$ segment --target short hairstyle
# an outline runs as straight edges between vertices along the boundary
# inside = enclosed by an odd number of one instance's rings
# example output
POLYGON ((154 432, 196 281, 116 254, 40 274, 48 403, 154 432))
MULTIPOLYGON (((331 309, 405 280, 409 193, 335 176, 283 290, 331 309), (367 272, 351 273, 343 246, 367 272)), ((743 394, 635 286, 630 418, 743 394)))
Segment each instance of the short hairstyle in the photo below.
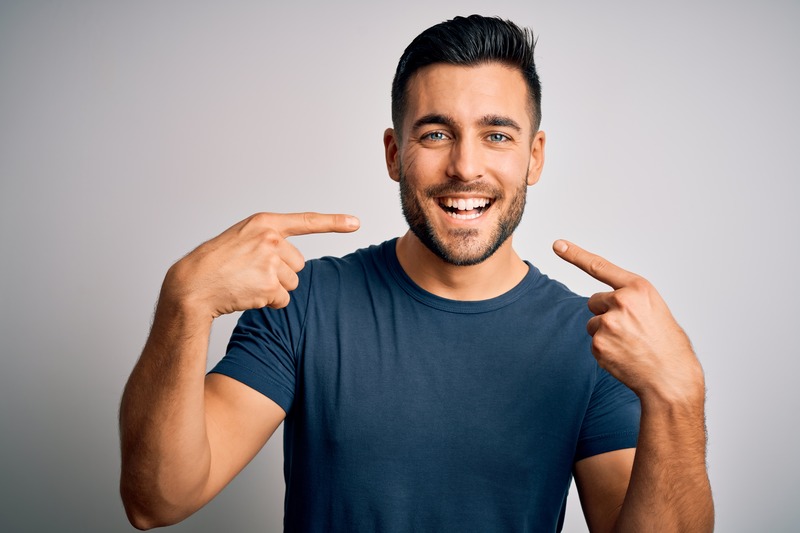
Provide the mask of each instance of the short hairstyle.
POLYGON ((538 130, 541 119, 541 87, 534 61, 535 38, 529 28, 521 28, 512 22, 498 17, 484 17, 477 14, 466 17, 457 17, 430 27, 415 38, 407 47, 399 60, 392 86, 392 120, 395 131, 400 133, 407 102, 407 86, 414 73, 423 67, 440 63, 464 66, 473 66, 495 62, 517 69, 521 72, 529 91, 534 131, 538 130))

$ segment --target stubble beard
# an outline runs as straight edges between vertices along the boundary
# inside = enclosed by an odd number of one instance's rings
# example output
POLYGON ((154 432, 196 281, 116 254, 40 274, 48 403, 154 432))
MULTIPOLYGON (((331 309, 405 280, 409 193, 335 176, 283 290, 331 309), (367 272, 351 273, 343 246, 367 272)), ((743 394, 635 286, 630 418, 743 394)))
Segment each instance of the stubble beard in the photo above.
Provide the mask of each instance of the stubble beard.
MULTIPOLYGON (((422 207, 412 186, 409 184, 403 168, 401 167, 399 180, 402 211, 411 230, 430 251, 447 263, 456 266, 471 266, 481 263, 491 257, 506 241, 514 233, 522 218, 526 204, 527 184, 525 179, 520 180, 520 187, 515 191, 505 212, 503 213, 488 239, 480 242, 480 233, 476 228, 453 229, 448 234, 450 244, 438 235, 422 207)), ((490 188, 484 185, 453 183, 428 187, 423 192, 424 197, 428 199, 462 193, 478 193, 489 194, 494 198, 492 208, 504 199, 503 190, 490 188)))

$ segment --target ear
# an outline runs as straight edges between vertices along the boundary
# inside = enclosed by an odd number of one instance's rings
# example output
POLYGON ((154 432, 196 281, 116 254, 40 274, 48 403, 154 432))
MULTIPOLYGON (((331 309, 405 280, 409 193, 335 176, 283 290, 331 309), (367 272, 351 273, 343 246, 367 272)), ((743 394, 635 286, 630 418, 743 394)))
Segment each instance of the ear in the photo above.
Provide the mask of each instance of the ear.
POLYGON ((384 143, 386 162, 388 173, 392 180, 399 182, 400 178, 399 149, 399 141, 396 134, 392 128, 387 128, 384 133, 383 141, 384 143))
POLYGON ((527 176, 527 184, 531 186, 537 183, 541 174, 544 164, 545 142, 546 137, 544 131, 537 131, 534 137, 531 147, 531 154, 527 176))

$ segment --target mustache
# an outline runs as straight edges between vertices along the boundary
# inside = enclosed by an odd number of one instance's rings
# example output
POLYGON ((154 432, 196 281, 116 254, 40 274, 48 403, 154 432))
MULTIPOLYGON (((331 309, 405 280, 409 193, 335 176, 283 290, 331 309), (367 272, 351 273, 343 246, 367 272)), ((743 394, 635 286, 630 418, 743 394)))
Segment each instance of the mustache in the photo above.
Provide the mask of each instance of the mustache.
POLYGON ((502 199, 504 195, 502 190, 482 183, 464 183, 453 182, 428 186, 423 191, 428 198, 453 195, 458 194, 476 194, 490 197, 496 200, 502 199))

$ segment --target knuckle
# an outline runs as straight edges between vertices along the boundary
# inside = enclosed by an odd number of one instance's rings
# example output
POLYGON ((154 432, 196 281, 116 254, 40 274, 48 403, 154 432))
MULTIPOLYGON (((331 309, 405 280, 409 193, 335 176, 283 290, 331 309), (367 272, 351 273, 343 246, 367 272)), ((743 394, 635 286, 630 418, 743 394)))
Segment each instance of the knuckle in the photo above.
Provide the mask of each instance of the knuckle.
POLYGON ((625 294, 620 289, 615 291, 611 292, 608 296, 609 303, 613 306, 619 307, 619 306, 623 305, 626 299, 625 294))
POLYGON ((588 264, 588 269, 591 274, 599 274, 608 266, 608 262, 602 258, 597 256, 592 257, 588 264))
POLYGON ((600 318, 600 327, 607 332, 611 334, 615 334, 620 331, 620 326, 619 322, 616 318, 615 314, 611 313, 607 313, 600 318))
POLYGON ((262 286, 264 291, 269 295, 274 295, 283 291, 283 287, 275 275, 268 275, 262 286))
POLYGON ((642 277, 637 275, 628 283, 628 286, 638 291, 648 291, 652 289, 652 286, 649 281, 642 277))
POLYGON ((595 335, 592 340, 592 350, 596 357, 603 357, 607 353, 608 343, 606 338, 602 335, 595 335))
POLYGON ((270 215, 266 213, 256 213, 245 219, 239 230, 240 237, 250 237, 254 235, 259 235, 264 231, 271 228, 270 215))
POLYGON ((259 241, 262 246, 266 246, 272 248, 278 247, 282 240, 282 238, 278 231, 270 227, 266 227, 259 232, 259 241))
POLYGON ((303 215, 303 221, 305 225, 308 229, 312 229, 316 227, 319 222, 320 216, 318 213, 312 212, 305 212, 303 215))
POLYGON ((290 268, 295 272, 299 272, 303 270, 304 269, 306 264, 305 260, 302 256, 292 261, 292 264, 290 264, 290 268))
POLYGON ((287 291, 283 291, 283 293, 275 296, 269 306, 270 307, 277 309, 283 308, 289 305, 290 301, 290 296, 287 291))
POLYGON ((269 225, 270 215, 264 212, 260 212, 252 215, 247 221, 247 225, 252 226, 257 228, 266 227, 269 225))
POLYGON ((259 296, 268 302, 271 302, 279 292, 283 290, 283 289, 277 277, 270 273, 262 276, 258 284, 258 289, 257 289, 259 296))
POLYGON ((293 290, 297 288, 299 284, 299 278, 295 273, 291 278, 286 281, 286 285, 285 288, 289 290, 293 290))
POLYGON ((604 357, 604 353, 602 349, 602 341, 599 341, 597 337, 594 337, 591 344, 591 351, 592 353, 598 361, 602 361, 603 357, 604 357))
MULTIPOLYGON (((612 298, 614 307, 624 312, 628 312, 636 308, 637 304, 638 293, 629 291, 619 290, 614 292, 614 294, 612 298)), ((609 323, 609 327, 617 322, 608 317, 609 323)))

